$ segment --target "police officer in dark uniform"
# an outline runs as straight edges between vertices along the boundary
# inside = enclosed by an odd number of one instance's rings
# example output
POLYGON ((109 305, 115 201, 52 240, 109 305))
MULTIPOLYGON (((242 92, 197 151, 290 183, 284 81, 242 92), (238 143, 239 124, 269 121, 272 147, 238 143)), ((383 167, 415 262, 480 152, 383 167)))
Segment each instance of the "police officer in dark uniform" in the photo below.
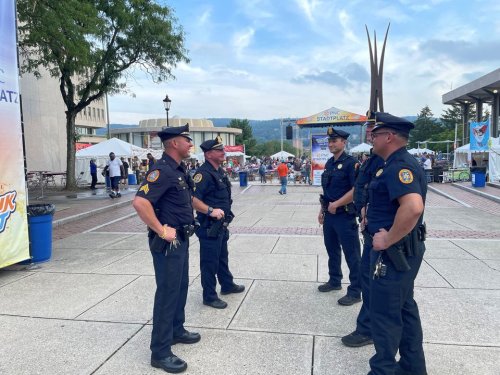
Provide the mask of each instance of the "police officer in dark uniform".
MULTIPOLYGON (((384 162, 382 158, 371 152, 369 158, 360 166, 354 188, 354 196, 353 194, 354 203, 361 227, 363 238, 363 248, 360 266, 360 275, 362 294, 362 305, 357 318, 356 326, 356 330, 340 339, 344 345, 351 347, 359 347, 372 344, 371 329, 369 313, 370 293, 369 295, 370 279, 373 273, 370 273, 370 255, 372 248, 372 240, 366 230, 366 208, 368 201, 368 185, 377 170, 383 166, 384 162)), ((373 121, 366 124, 369 130, 375 125, 373 121)), ((371 144, 371 138, 366 141, 371 144)))
POLYGON ((342 277, 341 264, 341 249, 342 247, 349 269, 350 285, 345 296, 338 300, 339 304, 348 306, 361 301, 361 288, 359 275, 360 253, 360 247, 356 214, 353 203, 353 187, 355 182, 356 172, 359 165, 353 157, 345 153, 346 141, 350 134, 340 130, 336 130, 332 127, 328 129, 328 146, 333 155, 327 162, 322 177, 322 183, 323 193, 320 200, 322 206, 318 218, 319 223, 323 224, 324 242, 328 253, 329 281, 317 287, 320 292, 328 292, 332 290, 340 290, 342 277))
POLYGON ((153 324, 151 343, 151 366, 173 373, 183 372, 187 367, 186 362, 174 355, 171 350, 171 345, 178 343, 192 344, 201 340, 198 333, 189 332, 184 328, 186 303, 188 287, 189 237, 194 231, 193 222, 192 191, 194 185, 187 174, 182 159, 189 157, 192 145, 188 125, 166 128, 158 133, 165 149, 163 156, 151 167, 134 200, 133 205, 141 219, 149 227, 149 244, 153 260, 157 287, 154 301, 153 324))
POLYGON ((367 211, 367 231, 372 237, 371 265, 374 271, 370 286, 370 315, 371 331, 376 353, 370 360, 371 375, 404 374, 420 375, 427 374, 422 343, 423 337, 418 308, 413 296, 414 281, 420 267, 425 249, 425 226, 422 222, 427 188, 424 172, 415 159, 407 152, 406 147, 410 130, 415 127, 410 121, 384 113, 375 113, 375 126, 372 131, 373 152, 380 156, 386 163, 376 171, 369 185, 369 201, 367 211), (400 357, 399 363, 394 359, 399 349, 400 357))
POLYGON ((215 140, 204 141, 200 146, 204 153, 205 161, 198 169, 194 176, 195 188, 193 203, 200 226, 196 232, 200 242, 200 258, 201 282, 203 289, 203 304, 220 309, 227 307, 227 303, 219 298, 216 291, 216 275, 221 287, 221 294, 240 293, 244 291, 245 286, 235 284, 228 263, 228 248, 227 244, 229 237, 228 225, 234 217, 231 211, 231 184, 227 175, 221 167, 225 160, 225 154, 222 140, 219 135, 215 140))

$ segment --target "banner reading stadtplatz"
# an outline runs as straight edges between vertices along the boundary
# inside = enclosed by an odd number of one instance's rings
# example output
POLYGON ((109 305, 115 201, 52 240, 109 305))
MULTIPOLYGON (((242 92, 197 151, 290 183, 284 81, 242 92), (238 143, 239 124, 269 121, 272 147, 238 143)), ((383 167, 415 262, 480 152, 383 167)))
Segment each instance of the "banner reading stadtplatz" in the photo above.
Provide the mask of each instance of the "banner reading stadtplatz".
POLYGON ((0 268, 25 260, 29 258, 29 243, 27 217, 27 201, 24 170, 24 163, 19 95, 18 68, 17 60, 15 0, 0 0, 0 34, 2 38, 2 45, 0 50, 0 165, 2 169, 0 179, 0 268))

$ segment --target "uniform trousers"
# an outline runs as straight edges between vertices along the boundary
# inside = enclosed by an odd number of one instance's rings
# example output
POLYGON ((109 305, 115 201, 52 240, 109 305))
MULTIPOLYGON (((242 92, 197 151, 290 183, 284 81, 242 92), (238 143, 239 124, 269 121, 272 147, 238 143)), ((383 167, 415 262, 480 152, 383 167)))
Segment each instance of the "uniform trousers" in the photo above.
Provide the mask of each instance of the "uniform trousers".
POLYGON ((361 254, 358 230, 355 215, 351 215, 344 212, 339 212, 335 214, 331 214, 327 212, 324 218, 323 229, 325 246, 329 257, 328 263, 329 273, 329 284, 333 286, 340 286, 343 275, 341 269, 341 251, 343 250, 344 254, 349 270, 349 276, 350 284, 347 289, 347 294, 352 297, 356 298, 360 298, 361 294, 360 271, 360 262, 361 254))
POLYGON ((364 242, 360 265, 360 279, 363 299, 361 308, 357 318, 356 327, 356 332, 366 336, 371 337, 371 330, 369 309, 370 303, 370 280, 373 274, 371 271, 370 262, 370 256, 372 248, 372 238, 368 233, 363 233, 364 242))
POLYGON ((380 253, 382 256, 383 262, 387 267, 385 276, 370 280, 370 313, 371 331, 376 353, 370 360, 371 374, 378 375, 394 375, 398 365, 395 359, 398 349, 400 356, 399 367, 414 375, 421 375, 426 374, 426 368, 422 342, 423 338, 421 323, 417 304, 414 299, 414 281, 420 267, 425 249, 424 242, 419 242, 416 256, 406 257, 411 269, 405 273, 397 271, 385 253, 371 250, 371 264, 373 268, 380 253))
POLYGON ((228 260, 228 248, 227 244, 229 237, 229 231, 224 227, 216 238, 209 238, 207 235, 207 228, 202 226, 196 232, 200 242, 200 260, 201 284, 203 288, 203 300, 209 302, 218 298, 216 290, 216 275, 222 290, 229 291, 234 286, 233 277, 229 269, 228 260))
MULTIPOLYGON (((189 244, 189 240, 182 240, 178 238, 179 242, 178 246, 174 249, 168 249, 167 253, 151 251, 155 273, 156 283, 157 287, 154 301, 152 334, 150 347, 154 359, 159 360, 171 355, 171 345, 173 337, 184 334, 185 310, 189 281, 188 276, 189 254, 188 250, 189 244)), ((151 244, 152 239, 150 239, 150 248, 151 244)))

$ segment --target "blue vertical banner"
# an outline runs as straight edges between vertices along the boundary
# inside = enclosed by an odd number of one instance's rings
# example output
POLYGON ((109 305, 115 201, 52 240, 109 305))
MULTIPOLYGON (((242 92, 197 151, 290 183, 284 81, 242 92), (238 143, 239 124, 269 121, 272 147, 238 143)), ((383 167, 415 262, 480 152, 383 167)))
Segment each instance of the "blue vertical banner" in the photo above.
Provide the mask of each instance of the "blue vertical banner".
POLYGON ((488 151, 488 143, 490 136, 490 120, 482 122, 470 122, 470 151, 488 151))
POLYGON ((315 186, 321 186, 321 177, 324 171, 325 166, 327 161, 332 155, 329 150, 328 145, 328 136, 322 135, 311 135, 311 146, 312 178, 312 184, 315 186))
POLYGON ((22 134, 19 98, 18 66, 17 57, 15 0, 0 0, 0 32, 2 43, 0 50, 0 163, 2 167, 0 179, 0 268, 25 260, 29 258, 29 242, 27 218, 27 198, 24 171, 24 159, 22 143, 22 134))

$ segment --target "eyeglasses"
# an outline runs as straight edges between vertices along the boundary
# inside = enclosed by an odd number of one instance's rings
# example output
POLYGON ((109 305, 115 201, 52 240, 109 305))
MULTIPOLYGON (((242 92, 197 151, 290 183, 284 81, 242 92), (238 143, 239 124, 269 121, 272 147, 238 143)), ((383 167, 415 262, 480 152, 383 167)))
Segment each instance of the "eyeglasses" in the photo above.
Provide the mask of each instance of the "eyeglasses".
POLYGON ((379 132, 373 133, 372 131, 371 135, 371 139, 373 140, 380 135, 387 134, 396 134, 392 132, 379 132))

